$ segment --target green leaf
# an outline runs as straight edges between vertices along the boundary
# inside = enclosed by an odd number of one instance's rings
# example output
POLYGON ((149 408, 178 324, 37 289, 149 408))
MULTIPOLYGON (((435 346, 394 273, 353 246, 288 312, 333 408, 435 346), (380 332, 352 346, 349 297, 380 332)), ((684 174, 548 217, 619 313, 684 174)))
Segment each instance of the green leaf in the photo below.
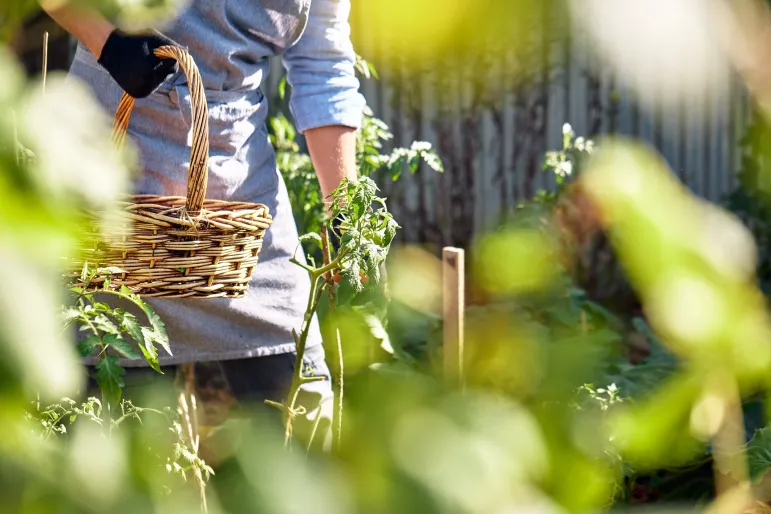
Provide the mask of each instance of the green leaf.
POLYGON ((143 331, 146 338, 150 335, 150 340, 162 346, 169 355, 173 355, 170 348, 168 336, 165 329, 165 325, 156 312, 149 305, 142 302, 142 308, 148 318, 149 321, 152 328, 152 332, 143 331))
POLYGON ((104 314, 100 313, 93 317, 92 321, 96 328, 102 332, 109 334, 114 334, 116 335, 120 333, 119 327, 109 318, 104 314))
POLYGON ((767 427, 755 431, 754 435, 747 445, 747 457, 750 475, 753 481, 757 481, 765 476, 771 467, 771 427, 767 427))
POLYGON ((376 285, 380 283, 380 264, 379 260, 371 259, 367 261, 366 272, 370 284, 376 285))
POLYGON ((118 363, 117 357, 113 356, 106 356, 97 363, 95 369, 96 369, 95 378, 105 398, 110 402, 117 405, 120 400, 122 393, 122 389, 125 385, 122 377, 125 375, 125 371, 118 363))
POLYGON ((115 314, 118 315, 121 323, 121 328, 131 336, 134 340, 140 346, 144 344, 144 335, 141 330, 141 326, 136 317, 132 314, 116 308, 115 314))
POLYGON ((92 355, 96 351, 100 348, 100 344, 101 342, 99 337, 93 334, 92 334, 83 339, 77 342, 77 350, 79 355, 84 358, 92 355))
POLYGON ((379 80, 379 76, 377 71, 375 67, 372 63, 368 62, 367 63, 367 68, 369 69, 370 73, 374 79, 379 80))
POLYGON ((103 342, 108 345, 120 354, 125 357, 132 360, 136 360, 141 357, 131 345, 130 342, 117 335, 112 334, 108 334, 103 337, 103 342))
POLYGON ((81 314, 79 310, 74 308, 68 308, 63 311, 62 315, 63 319, 63 323, 65 327, 69 326, 70 324, 79 319, 81 319, 81 314))
POLYGON ((302 242, 312 241, 317 242, 321 247, 322 243, 322 239, 321 236, 317 233, 312 232, 302 235, 299 239, 299 241, 302 242))
POLYGON ((382 349, 388 353, 394 355, 394 348, 392 347, 389 335, 382 322, 379 317, 369 314, 364 314, 364 320, 369 329, 372 336, 379 341, 382 349))
POLYGON ((143 334, 143 343, 139 344, 139 348, 150 367, 157 372, 163 374, 158 361, 158 354, 157 350, 153 344, 152 339, 149 335, 144 333, 151 331, 145 327, 141 327, 143 334))
POLYGON ((358 291, 354 288, 348 280, 342 280, 336 287, 335 303, 339 306, 344 306, 349 305, 356 296, 358 291))
POLYGON ((278 84, 277 90, 278 92, 279 98, 283 100, 286 94, 287 78, 285 74, 280 80, 278 84))
POLYGON ((158 361, 158 356, 157 351, 153 343, 152 329, 146 327, 142 327, 134 315, 126 312, 122 312, 123 316, 122 321, 122 325, 124 329, 134 340, 148 364, 157 372, 162 373, 158 361))
POLYGON ((343 279, 348 282, 353 289, 357 293, 361 292, 363 288, 361 281, 361 269, 359 261, 355 259, 350 262, 348 267, 344 269, 341 274, 343 279))
POLYGON ((389 216, 387 220, 383 241, 383 246, 388 247, 393 240, 399 227, 399 226, 393 218, 389 216))

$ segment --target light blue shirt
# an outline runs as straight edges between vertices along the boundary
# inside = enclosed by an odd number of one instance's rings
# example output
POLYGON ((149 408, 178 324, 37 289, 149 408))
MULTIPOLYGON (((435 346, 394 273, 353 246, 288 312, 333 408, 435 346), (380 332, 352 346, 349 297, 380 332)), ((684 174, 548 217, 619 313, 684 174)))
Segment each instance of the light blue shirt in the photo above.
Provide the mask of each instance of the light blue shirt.
POLYGON ((290 107, 297 129, 301 132, 313 128, 335 124, 360 128, 365 100, 359 92, 359 84, 354 67, 356 57, 350 37, 350 26, 348 20, 350 9, 350 0, 312 0, 309 21, 299 41, 283 53, 283 62, 287 72, 287 79, 292 88, 290 107))
MULTIPOLYGON (((306 271, 288 261, 298 247, 298 237, 286 188, 276 167, 275 156, 266 131, 267 102, 260 88, 268 73, 270 57, 281 55, 291 87, 290 108, 299 132, 331 124, 359 128, 365 103, 354 71, 355 55, 350 38, 350 0, 193 0, 172 23, 156 28, 190 51, 201 74, 209 108, 210 148, 208 198, 262 203, 268 206, 275 220, 267 234, 246 298, 193 300, 152 298, 148 300, 166 324, 174 356, 159 355, 162 366, 192 361, 235 359, 293 351, 292 329, 300 329, 310 287, 306 271)), ((167 79, 155 93, 136 102, 129 127, 129 137, 139 150, 142 168, 134 183, 134 193, 165 195, 185 195, 189 155, 188 136, 191 126, 189 96, 185 75, 181 71, 167 79)), ((108 112, 113 115, 122 91, 83 46, 78 47, 69 76, 85 81, 108 112)), ((322 341, 315 320, 308 344, 313 347, 322 341)), ((142 361, 121 361, 125 365, 142 365, 142 361)))

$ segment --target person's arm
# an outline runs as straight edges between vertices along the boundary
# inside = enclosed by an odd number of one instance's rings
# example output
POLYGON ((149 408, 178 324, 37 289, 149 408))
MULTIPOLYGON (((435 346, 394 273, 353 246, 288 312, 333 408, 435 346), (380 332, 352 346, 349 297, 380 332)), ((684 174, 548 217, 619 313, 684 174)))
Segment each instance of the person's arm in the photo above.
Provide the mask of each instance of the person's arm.
MULTIPOLYGON (((356 129, 340 125, 329 125, 306 130, 305 135, 309 151, 319 182, 323 198, 327 199, 332 192, 344 178, 352 179, 357 177, 357 169, 355 157, 356 141, 356 129)), ((328 205, 331 200, 324 200, 328 205)))
POLYGON ((97 58, 101 55, 105 43, 115 27, 97 11, 67 3, 63 4, 56 2, 51 6, 45 1, 41 3, 41 7, 55 22, 79 41, 97 58))
POLYGON ((287 79, 292 88, 290 107, 298 131, 305 135, 322 192, 325 198, 337 187, 343 178, 355 178, 357 174, 355 157, 356 131, 361 125, 365 101, 359 90, 359 84, 354 67, 356 57, 350 37, 350 26, 348 20, 350 9, 350 0, 312 0, 307 27, 298 42, 284 53, 283 61, 287 71, 287 79))
POLYGON ((130 34, 116 28, 96 10, 85 8, 70 4, 53 7, 45 1, 41 1, 41 8, 58 24, 82 43, 97 59, 121 88, 135 98, 142 98, 150 95, 167 77, 178 69, 175 60, 157 58, 152 51, 165 45, 177 45, 174 41, 153 30, 130 34))

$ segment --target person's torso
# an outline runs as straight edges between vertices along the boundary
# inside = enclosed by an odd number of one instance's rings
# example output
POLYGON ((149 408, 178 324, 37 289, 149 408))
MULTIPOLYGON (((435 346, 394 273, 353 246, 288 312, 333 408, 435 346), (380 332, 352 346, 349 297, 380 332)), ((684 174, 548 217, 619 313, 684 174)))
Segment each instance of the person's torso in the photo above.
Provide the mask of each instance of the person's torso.
MULTIPOLYGON (((207 91, 246 92, 259 88, 268 71, 268 59, 281 53, 298 41, 304 31, 307 24, 311 0, 191 0, 186 8, 181 11, 174 20, 156 28, 190 52, 196 63, 207 91)), ((80 45, 75 58, 96 66, 96 59, 80 45)), ((181 71, 167 81, 175 85, 187 82, 181 71)))
MULTIPOLYGON (((265 203, 270 209, 275 221, 265 241, 248 296, 237 300, 207 300, 203 303, 149 299, 167 326, 175 354, 173 359, 162 359, 165 364, 195 360, 238 358, 292 351, 293 345, 291 331, 301 323, 310 284, 304 271, 288 261, 294 254, 298 240, 288 196, 276 167, 275 156, 266 131, 267 104, 260 88, 269 70, 269 59, 295 43, 304 32, 311 0, 193 0, 172 24, 157 29, 190 51, 202 77, 209 111, 209 175, 207 198, 265 203)), ((192 126, 190 98, 186 78, 181 71, 168 78, 151 96, 136 101, 129 126, 129 136, 139 151, 142 171, 135 177, 134 192, 161 195, 184 195, 186 191, 190 130, 192 126)), ((122 91, 85 47, 79 46, 69 75, 85 82, 108 113, 114 113, 122 91)), ((320 344, 320 335, 315 322, 310 344, 320 344)))
POLYGON ((205 89, 229 91, 246 90, 257 88, 266 70, 267 59, 282 52, 294 44, 301 36, 307 23, 311 0, 192 0, 189 5, 172 24, 162 30, 166 35, 188 49, 195 58, 202 75, 205 89))
MULTIPOLYGON (((174 21, 157 29, 190 52, 201 75, 209 109, 210 169, 208 198, 227 200, 255 201, 267 191, 275 190, 277 182, 273 150, 269 142, 265 124, 269 109, 261 88, 269 70, 269 58, 283 52, 300 38, 306 27, 311 0, 192 0, 174 21)), ((143 172, 136 180, 135 193, 184 196, 186 186, 186 166, 190 130, 192 126, 190 98, 185 75, 181 70, 168 78, 150 97, 136 101, 129 130, 140 149, 143 172)), ((70 73, 88 82, 101 104, 113 112, 122 91, 83 46, 79 46, 70 73)))

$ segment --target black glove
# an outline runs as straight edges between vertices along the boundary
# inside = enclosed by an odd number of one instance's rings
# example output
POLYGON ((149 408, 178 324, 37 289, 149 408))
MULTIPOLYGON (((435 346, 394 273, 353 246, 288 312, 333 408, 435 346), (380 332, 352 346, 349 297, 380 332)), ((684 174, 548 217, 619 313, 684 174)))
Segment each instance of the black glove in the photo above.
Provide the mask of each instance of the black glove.
POLYGON ((331 220, 329 230, 328 229, 329 237, 329 243, 333 250, 334 250, 335 255, 339 250, 341 242, 339 237, 338 237, 340 226, 342 223, 342 219, 339 215, 331 220))
POLYGON ((156 31, 151 31, 139 34, 128 34, 116 28, 108 37, 98 61, 125 92, 135 98, 143 98, 153 93, 169 75, 176 72, 178 68, 177 62, 172 59, 162 59, 155 56, 153 51, 162 46, 168 45, 179 46, 175 42, 156 31))

